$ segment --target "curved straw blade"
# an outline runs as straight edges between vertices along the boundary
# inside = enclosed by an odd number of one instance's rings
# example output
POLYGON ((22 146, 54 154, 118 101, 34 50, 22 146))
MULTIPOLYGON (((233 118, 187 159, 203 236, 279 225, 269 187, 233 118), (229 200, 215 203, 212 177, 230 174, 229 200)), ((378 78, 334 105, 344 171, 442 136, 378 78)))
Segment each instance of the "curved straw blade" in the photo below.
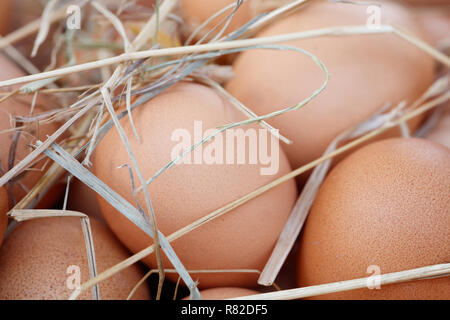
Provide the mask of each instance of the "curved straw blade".
MULTIPOLYGON (((343 26, 290 33, 267 37, 262 37, 243 40, 237 40, 211 43, 181 47, 164 48, 156 50, 153 49, 121 54, 117 56, 100 60, 84 63, 74 66, 65 67, 33 75, 25 76, 7 80, 0 81, 0 87, 9 86, 54 77, 67 75, 73 73, 85 71, 136 60, 145 59, 152 57, 164 57, 184 55, 192 53, 203 53, 209 51, 214 51, 232 49, 260 45, 264 45, 280 43, 303 39, 329 36, 372 35, 388 33, 394 33, 394 28, 389 25, 382 25, 376 29, 369 29, 364 25, 358 26, 343 26)), ((450 63, 440 55, 432 47, 426 45, 421 45, 427 48, 427 53, 431 54, 440 61, 448 66, 450 63)))

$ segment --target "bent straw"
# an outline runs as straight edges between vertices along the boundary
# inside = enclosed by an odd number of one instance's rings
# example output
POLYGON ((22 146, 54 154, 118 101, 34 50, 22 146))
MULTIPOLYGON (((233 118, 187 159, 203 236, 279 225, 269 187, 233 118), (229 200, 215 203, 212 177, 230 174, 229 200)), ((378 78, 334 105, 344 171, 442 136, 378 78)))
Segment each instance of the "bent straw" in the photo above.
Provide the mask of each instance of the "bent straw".
POLYGON ((242 40, 235 40, 222 42, 179 47, 167 48, 126 53, 117 56, 96 61, 58 69, 50 71, 3 81, 0 82, 0 87, 49 78, 62 76, 73 73, 95 69, 132 60, 146 59, 151 57, 172 56, 182 55, 190 53, 199 53, 209 51, 225 50, 257 45, 272 44, 316 37, 335 36, 362 35, 360 34, 370 35, 392 33, 396 34, 405 40, 418 47, 447 67, 450 67, 450 58, 416 37, 390 25, 382 25, 378 28, 372 29, 365 26, 347 26, 327 28, 298 32, 266 37, 260 37, 242 40))
MULTIPOLYGON (((346 26, 320 29, 284 34, 275 36, 254 38, 243 40, 235 40, 216 43, 204 44, 181 47, 166 48, 154 50, 148 50, 136 52, 126 53, 113 57, 100 60, 40 73, 38 74, 20 77, 0 82, 0 87, 6 86, 54 77, 57 77, 78 72, 90 70, 134 60, 146 59, 151 57, 155 57, 184 55, 190 53, 199 53, 209 51, 225 50, 258 45, 272 44, 316 37, 331 36, 354 35, 359 35, 364 34, 369 35, 373 34, 394 33, 394 28, 389 25, 383 25, 376 29, 370 29, 365 26, 346 26)), ((442 58, 442 54, 430 46, 426 44, 424 45, 431 48, 432 55, 437 59, 443 62, 445 65, 450 66, 450 60, 448 57, 442 58)))
MULTIPOLYGON (((80 110, 71 118, 59 128, 40 145, 34 150, 30 153, 17 164, 10 170, 0 177, 0 187, 7 183, 10 180, 22 172, 44 149, 49 147, 62 134, 77 120, 87 113, 97 102, 95 101, 88 104, 80 110)), ((91 98, 98 94, 96 92, 84 98, 75 104, 77 105, 82 103, 90 98, 91 98)))

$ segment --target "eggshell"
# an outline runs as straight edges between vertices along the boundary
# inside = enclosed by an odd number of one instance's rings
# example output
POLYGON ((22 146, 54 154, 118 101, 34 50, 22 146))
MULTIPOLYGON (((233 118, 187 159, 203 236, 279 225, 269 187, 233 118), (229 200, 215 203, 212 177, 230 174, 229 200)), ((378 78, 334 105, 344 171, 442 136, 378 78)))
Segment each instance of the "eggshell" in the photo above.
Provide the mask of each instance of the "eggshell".
MULTIPOLYGON (((373 143, 357 151, 338 164, 325 180, 318 194, 304 227, 300 243, 298 262, 298 284, 300 287, 373 276, 376 271, 383 274, 448 262, 450 257, 449 241, 450 237, 450 150, 438 144, 422 139, 411 139, 395 138, 373 143)), ((450 279, 446 277, 398 284, 382 285, 380 289, 361 289, 315 297, 319 299, 450 299, 450 279)))
POLYGON ((402 0, 399 2, 403 2, 402 1, 406 4, 420 6, 438 6, 449 5, 449 1, 447 0, 402 0))
MULTIPOLYGON (((230 287, 222 287, 220 288, 214 288, 203 290, 200 293, 203 300, 222 300, 240 297, 254 295, 259 293, 259 292, 252 290, 244 288, 230 287)), ((182 299, 185 300, 189 300, 189 296, 182 299)))
MULTIPOLYGON (((78 274, 74 270, 78 267, 81 283, 86 282, 90 277, 85 242, 79 218, 69 217, 57 217, 32 220, 21 223, 8 237, 0 250, 0 299, 51 300, 68 299, 74 290, 67 285, 76 283, 75 278, 78 274)), ((98 271, 102 272, 129 257, 129 254, 111 232, 103 224, 90 219, 98 271)), ((126 299, 128 295, 144 274, 136 264, 105 280, 100 283, 100 298, 104 300, 126 299)), ((137 291, 134 296, 135 299, 149 299, 149 291, 145 282, 137 291)), ((80 300, 92 299, 92 294, 90 289, 80 295, 80 300)))
POLYGON ((17 66, 12 62, 9 59, 4 53, 0 54, 0 62, 2 66, 2 72, 0 76, 1 81, 23 76, 25 75, 23 71, 17 66))
MULTIPOLYGON (((6 132, 13 128, 11 121, 12 116, 27 116, 30 114, 31 100, 32 96, 23 96, 15 98, 9 98, 0 104, 0 144, 0 149, 4 151, 0 154, 0 164, 3 172, 8 172, 9 155, 14 135, 13 131, 6 132)), ((37 124, 37 122, 23 124, 25 127, 19 137, 14 158, 14 166, 32 151, 30 145, 36 142, 36 137, 45 142, 47 136, 57 130, 58 126, 55 122, 44 124, 37 124)), ((19 185, 23 184, 26 188, 31 189, 40 178, 48 167, 48 160, 44 159, 35 164, 31 170, 24 171, 19 180, 12 185, 14 200, 18 201, 24 197, 27 191, 19 185)), ((2 68, 2 72, 0 76, 1 80, 22 76, 25 74, 4 56, 0 54, 0 64, 2 68)), ((46 100, 38 98, 33 113, 35 115, 42 112, 41 105, 44 104, 51 107, 46 100)), ((51 197, 47 199, 46 205, 53 204, 60 194, 55 188, 51 197)))
POLYGON ((450 5, 443 8, 438 7, 424 8, 420 7, 415 11, 417 15, 418 19, 426 33, 430 43, 434 46, 439 46, 440 42, 450 38, 450 5))
MULTIPOLYGON (((207 1, 199 0, 180 0, 181 14, 185 21, 185 24, 189 27, 189 31, 193 31, 199 26, 217 12, 229 5, 237 2, 234 0, 211 0, 207 1)), ((252 16, 250 6, 250 1, 245 1, 239 8, 234 15, 225 31, 224 35, 236 30, 251 20, 252 16)), ((231 9, 215 18, 205 29, 206 32, 212 29, 231 13, 233 9, 231 9)), ((217 28, 215 34, 225 25, 221 23, 221 26, 217 28)))
POLYGON ((154 7, 154 6, 156 2, 156 0, 138 0, 136 3, 139 5, 150 7, 154 7))
POLYGON ((4 0, 0 1, 0 35, 4 36, 7 34, 10 20, 11 12, 11 7, 12 1, 10 0, 4 0))
POLYGON ((443 110, 442 114, 440 116, 438 121, 434 127, 426 134, 425 138, 430 140, 441 144, 449 148, 450 148, 450 104, 448 104, 443 110))
POLYGON ((67 204, 67 209, 70 210, 81 212, 97 219, 100 221, 104 221, 100 208, 98 204, 95 192, 78 179, 74 178, 71 183, 69 193, 67 204))
MULTIPOLYGON (((296 200, 297 195, 295 182, 290 180, 220 217, 185 235, 171 244, 187 270, 246 269, 262 269, 270 254, 296 200)), ((279 159, 279 170, 273 175, 260 175, 261 164, 256 164, 190 164, 181 163, 167 170, 149 185, 149 191, 159 228, 163 234, 168 235, 285 174, 291 170, 285 155, 280 148, 279 159)), ((187 130, 193 137, 194 121, 201 121, 204 130, 244 119, 239 113, 211 89, 198 84, 183 82, 174 86, 132 112, 136 128, 143 143, 137 143, 128 118, 123 118, 121 122, 144 176, 148 179, 171 160, 172 149, 179 143, 171 139, 175 129, 187 130)), ((130 203, 135 204, 128 170, 117 166, 131 163, 115 129, 111 129, 96 149, 93 165, 94 173, 111 188, 126 198, 130 203)), ((122 242, 134 253, 152 244, 151 239, 99 197, 99 204, 106 221, 122 242)), ((192 273, 193 280, 198 280, 201 288, 224 286, 256 287, 257 273, 192 273)), ((152 268, 156 268, 154 254, 143 261, 152 268)), ((144 194, 138 193, 140 205, 145 208, 144 194)), ((245 131, 250 128, 260 129, 255 125, 242 127, 245 131)), ((168 279, 177 280, 177 276, 167 274, 168 279)), ((166 268, 171 268, 170 263, 164 258, 166 268)), ((140 185, 134 173, 136 186, 140 185)), ((191 140, 189 146, 195 142, 191 140)))
POLYGON ((6 229, 8 220, 6 214, 9 208, 8 203, 8 196, 6 188, 2 187, 0 187, 0 246, 2 244, 6 229))
MULTIPOLYGON (((294 141, 293 145, 283 145, 293 168, 297 168, 321 156, 329 144, 337 135, 367 119, 387 103, 395 106, 402 101, 413 102, 420 97, 433 81, 434 61, 428 55, 393 34, 367 35, 322 37, 293 41, 287 44, 309 51, 322 61, 329 70, 330 78, 328 85, 322 93, 302 108, 267 120, 284 135, 294 141)), ((324 83, 325 75, 311 59, 297 52, 268 50, 249 50, 239 55, 234 65, 235 77, 225 86, 228 91, 257 114, 262 115, 296 105, 313 94, 324 83)), ((353 4, 324 2, 310 3, 299 11, 268 27, 256 36, 263 37, 337 26, 365 25, 369 16, 366 12, 367 7, 353 4)), ((398 25, 417 35, 422 35, 413 15, 401 7, 387 3, 381 3, 381 22, 398 25)), ((410 123, 410 127, 413 131, 420 120, 419 116, 410 123)), ((399 135, 399 129, 394 129, 388 136, 399 135)))

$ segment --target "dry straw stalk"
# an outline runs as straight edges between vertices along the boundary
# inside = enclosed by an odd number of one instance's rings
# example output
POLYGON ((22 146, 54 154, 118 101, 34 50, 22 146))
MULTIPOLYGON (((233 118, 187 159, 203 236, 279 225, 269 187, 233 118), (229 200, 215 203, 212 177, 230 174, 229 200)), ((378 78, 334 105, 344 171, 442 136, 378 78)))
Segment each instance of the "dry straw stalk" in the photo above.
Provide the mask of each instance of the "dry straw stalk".
POLYGON ((378 282, 381 286, 396 283, 439 277, 446 277, 450 276, 450 263, 429 266, 403 271, 379 275, 379 278, 374 278, 374 276, 363 278, 313 286, 261 294, 236 298, 235 300, 289 300, 298 299, 333 293, 365 288, 374 280, 378 282))
POLYGON ((414 36, 389 25, 381 25, 379 28, 371 29, 366 26, 347 26, 327 28, 285 34, 275 36, 254 38, 243 40, 235 40, 223 42, 161 49, 141 51, 132 53, 125 53, 115 57, 58 69, 38 74, 21 77, 0 82, 0 87, 7 86, 50 78, 59 77, 73 73, 81 72, 130 61, 150 58, 151 57, 164 57, 184 55, 194 53, 200 53, 212 51, 227 50, 262 45, 273 44, 303 39, 328 36, 370 35, 388 33, 394 33, 398 35, 426 52, 447 67, 450 67, 450 58, 414 36))

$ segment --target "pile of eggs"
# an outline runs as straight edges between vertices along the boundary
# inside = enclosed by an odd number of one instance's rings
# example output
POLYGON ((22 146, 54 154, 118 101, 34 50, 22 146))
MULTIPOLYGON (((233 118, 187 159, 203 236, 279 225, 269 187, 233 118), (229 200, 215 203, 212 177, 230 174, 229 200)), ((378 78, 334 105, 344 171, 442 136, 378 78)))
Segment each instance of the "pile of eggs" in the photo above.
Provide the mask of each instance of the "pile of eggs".
MULTIPOLYGON (((292 41, 286 44, 306 50, 319 58, 326 66, 331 79, 323 92, 302 108, 268 119, 268 123, 293 142, 275 148, 270 138, 260 139, 258 147, 276 154, 276 169, 267 173, 268 163, 239 162, 239 151, 249 159, 254 150, 248 145, 240 150, 226 132, 217 132, 215 128, 248 119, 228 101, 208 86, 188 80, 181 81, 132 111, 133 125, 126 116, 120 122, 144 176, 148 179, 173 159, 174 151, 184 136, 189 137, 187 147, 216 131, 216 137, 150 182, 148 190, 159 230, 167 236, 230 203, 320 157, 336 136, 366 120, 388 102, 392 109, 403 101, 411 104, 423 95, 437 78, 437 64, 431 56, 393 34, 330 36, 292 41), (238 154, 232 161, 206 160, 205 155, 225 155, 229 152, 238 154)), ((287 279, 284 289, 309 286, 367 277, 371 267, 375 266, 383 274, 450 262, 450 111, 443 106, 439 122, 425 138, 403 138, 400 128, 394 128, 335 158, 331 169, 321 186, 295 247, 294 258, 285 262, 295 266, 282 271, 277 280, 287 279)), ((264 291, 256 282, 271 254, 310 173, 306 172, 296 179, 288 180, 173 241, 171 245, 199 288, 204 299, 223 299, 252 295, 264 291)), ((74 217, 40 218, 8 226, 7 213, 45 173, 45 159, 41 159, 17 181, 0 187, 0 299, 68 299, 77 284, 88 281, 90 274, 80 219, 74 217)), ((258 49, 245 51, 231 58, 234 76, 223 85, 227 91, 259 116, 297 104, 310 96, 325 81, 325 75, 311 59, 297 52, 258 49)), ((152 239, 105 200, 76 179, 71 180, 67 209, 87 214, 90 218, 98 271, 102 272, 152 244, 152 239)), ((329 27, 366 24, 366 6, 317 0, 310 2, 297 11, 269 25, 257 33, 256 38, 329 27)), ((59 127, 55 122, 34 126, 34 122, 22 123, 20 138, 15 137, 13 118, 30 116, 31 99, 14 97, 0 103, 0 163, 2 174, 26 156, 37 139, 43 140, 59 127)), ((131 161, 117 130, 113 127, 101 140, 92 157, 92 173, 131 204, 139 203, 145 210, 144 192, 135 192, 137 173, 122 166, 131 161)), ((395 25, 405 29, 435 46, 450 35, 441 30, 450 23, 449 15, 418 12, 418 8, 423 1, 403 1, 406 5, 380 1, 382 23, 395 25)), ((378 291, 367 288, 311 297, 315 299, 450 299, 450 279, 444 277, 382 286, 378 291)), ((101 282, 99 286, 101 299, 125 299, 148 270, 158 268, 154 252, 134 265, 101 282)), ((212 1, 182 0, 178 9, 187 30, 192 31, 220 9, 234 2, 230 0, 212 1)), ((234 31, 257 15, 257 0, 248 0, 240 7, 225 33, 234 31)), ((25 73, 4 55, 0 55, 1 81, 21 76, 25 73)), ((41 199, 35 208, 60 208, 64 189, 60 187, 41 199)), ((132 299, 151 299, 151 282, 144 282, 133 294, 132 299)), ((53 108, 43 95, 38 100, 32 115, 40 115, 53 108)), ((425 122, 428 115, 419 115, 406 124, 412 135, 425 122)), ((244 132, 258 132, 262 125, 253 123, 240 126, 244 132)), ((0 14, 7 13, 12 2, 1 1, 0 14)), ((176 283, 179 274, 167 273, 167 282, 176 283)), ((79 299, 92 299, 92 291, 86 290, 79 299)), ((139 1, 138 5, 152 6, 154 1, 139 1)), ((174 268, 163 254, 164 267, 174 268)), ((7 34, 7 27, 0 24, 0 33, 7 34)))

